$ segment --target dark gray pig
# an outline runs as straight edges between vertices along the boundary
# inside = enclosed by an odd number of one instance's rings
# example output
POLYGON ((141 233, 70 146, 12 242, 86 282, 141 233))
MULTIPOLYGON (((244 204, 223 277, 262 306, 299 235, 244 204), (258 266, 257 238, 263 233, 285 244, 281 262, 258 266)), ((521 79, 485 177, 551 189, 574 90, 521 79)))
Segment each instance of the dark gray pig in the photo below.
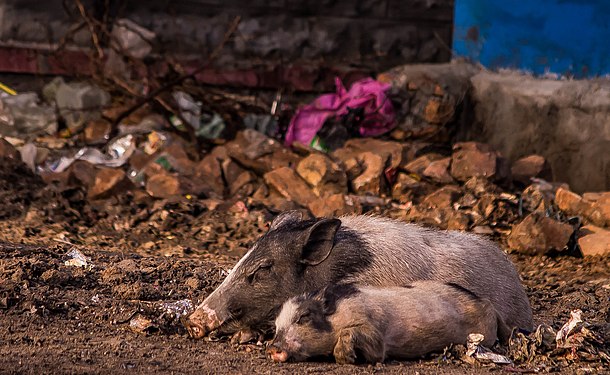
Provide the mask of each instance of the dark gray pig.
POLYGON ((470 333, 482 333, 484 337, 483 345, 490 347, 499 339, 505 344, 511 332, 490 302, 455 284, 446 284, 434 281, 419 281, 405 287, 356 287, 352 285, 336 285, 325 288, 320 291, 291 298, 283 304, 275 323, 276 334, 272 344, 266 351, 275 362, 285 362, 290 359, 300 361, 319 356, 333 356, 338 364, 352 364, 357 361, 384 362, 386 358, 413 359, 442 350, 451 344, 465 344, 470 333))
POLYGON ((339 283, 350 283, 380 287, 399 286, 419 280, 431 280, 456 283, 489 300, 509 326, 532 330, 532 314, 529 302, 514 266, 497 245, 476 235, 454 231, 441 231, 380 217, 366 216, 347 216, 336 219, 303 220, 302 214, 296 210, 281 213, 271 224, 270 228, 239 261, 219 287, 205 299, 184 323, 192 338, 201 338, 214 329, 224 333, 234 333, 233 340, 243 342, 251 340, 258 333, 273 328, 273 322, 280 307, 288 298, 339 283))

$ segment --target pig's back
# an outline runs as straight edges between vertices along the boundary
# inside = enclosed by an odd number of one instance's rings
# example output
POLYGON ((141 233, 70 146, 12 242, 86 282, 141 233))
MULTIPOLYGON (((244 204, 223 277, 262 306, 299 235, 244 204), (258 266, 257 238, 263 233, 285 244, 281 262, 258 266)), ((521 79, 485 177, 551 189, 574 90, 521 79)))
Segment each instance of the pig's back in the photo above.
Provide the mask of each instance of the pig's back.
MULTIPOLYGON (((470 290, 479 296, 489 299, 507 324, 530 330, 532 326, 532 317, 530 305, 514 266, 497 245, 490 241, 476 235, 454 231, 440 231, 381 217, 360 215, 341 217, 342 225, 350 231, 358 234, 366 249, 372 253, 371 264, 349 280, 361 285, 382 286, 401 286, 417 280, 432 280, 455 283, 470 290)), ((362 251, 360 248, 351 251, 362 251)))

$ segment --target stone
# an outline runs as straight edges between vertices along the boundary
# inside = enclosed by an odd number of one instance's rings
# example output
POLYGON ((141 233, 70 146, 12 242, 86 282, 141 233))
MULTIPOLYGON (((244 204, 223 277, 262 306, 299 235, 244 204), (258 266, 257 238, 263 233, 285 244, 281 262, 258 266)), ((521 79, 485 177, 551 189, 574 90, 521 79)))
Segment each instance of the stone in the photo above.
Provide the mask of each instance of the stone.
POLYGON ((436 182, 443 184, 449 184, 455 181, 449 172, 449 168, 452 158, 449 157, 433 161, 429 164, 423 172, 422 175, 431 179, 436 182))
POLYGON ((532 255, 541 255, 553 250, 560 251, 564 249, 568 242, 574 230, 571 225, 557 221, 540 213, 532 213, 525 218, 522 222, 514 226, 507 240, 509 247, 521 253, 532 255))
POLYGON ((395 182, 392 188, 392 199, 404 204, 405 203, 409 202, 413 199, 414 195, 420 193, 423 189, 423 185, 419 180, 415 178, 410 175, 403 173, 399 173, 395 182))
POLYGON ((556 190, 555 195, 554 201, 558 208, 562 211, 570 215, 583 215, 588 212, 592 205, 591 202, 586 201, 579 195, 565 188, 561 187, 556 190))
POLYGON ((453 146, 454 151, 452 155, 451 170, 451 175, 459 181, 466 181, 472 177, 480 177, 493 178, 497 171, 497 154, 487 145, 474 142, 465 142, 461 143, 457 143, 453 146))
POLYGON ((332 158, 338 161, 342 168, 346 173, 349 181, 353 180, 363 172, 363 166, 359 163, 358 157, 360 153, 351 149, 347 148, 339 148, 331 153, 332 158))
POLYGON ((223 198, 225 187, 222 175, 223 174, 221 164, 221 160, 217 158, 215 154, 208 154, 196 165, 193 180, 197 183, 208 188, 218 196, 223 198))
POLYGON ((455 110, 453 103, 449 103, 445 102, 438 98, 432 96, 425 105, 423 115, 424 120, 431 124, 435 124, 440 125, 447 123, 453 117, 455 110))
POLYGON ((312 202, 318 198, 303 179, 298 176, 294 170, 288 167, 281 167, 265 174, 264 179, 265 183, 276 191, 287 200, 295 202, 303 207, 307 207, 312 202))
POLYGON ((539 177, 551 181, 553 180, 550 167, 545 158, 539 155, 533 154, 519 159, 514 162, 511 167, 511 174, 514 181, 524 185, 530 185, 532 177, 539 177))
POLYGON ((16 148, 10 143, 4 139, 0 137, 0 158, 6 158, 16 160, 20 160, 20 155, 16 148))
POLYGON ((396 169, 402 163, 404 146, 398 142, 390 141, 385 141, 373 138, 352 138, 347 141, 343 147, 354 150, 360 153, 365 152, 370 152, 380 156, 383 160, 384 166, 390 169, 396 169))
POLYGON ((472 177, 466 181, 463 185, 465 189, 473 193, 474 195, 479 196, 489 193, 500 193, 501 189, 487 179, 483 177, 472 177))
POLYGON ((578 244, 583 256, 610 255, 610 230, 591 225, 581 227, 578 233, 578 244))
POLYGON ((308 208, 315 217, 326 217, 330 218, 350 214, 356 214, 361 213, 362 209, 357 200, 343 194, 334 194, 324 197, 320 197, 309 204, 308 208))
POLYGON ((497 206, 496 201, 496 196, 493 194, 483 194, 479 199, 475 205, 474 208, 476 212, 486 219, 490 217, 497 206))
POLYGON ((123 170, 111 168, 100 168, 97 172, 92 186, 88 189, 88 198, 92 200, 104 199, 125 191, 131 187, 131 183, 123 170))
POLYGON ((193 176, 196 170, 197 164, 192 161, 189 157, 185 150, 185 148, 182 144, 178 142, 174 142, 169 145, 165 148, 161 154, 161 156, 165 157, 168 162, 171 166, 172 170, 177 172, 181 175, 186 176, 193 176))
POLYGON ((382 157, 371 152, 364 152, 358 156, 358 160, 364 169, 362 173, 351 181, 351 185, 354 192, 358 194, 364 194, 369 193, 373 195, 380 195, 381 191, 384 186, 384 163, 382 157))
POLYGON ((97 172, 97 168, 92 164, 85 161, 77 160, 71 165, 69 169, 70 173, 70 179, 88 188, 94 185, 96 177, 97 172))
POLYGON ((552 201, 554 201, 557 189, 562 188, 569 190, 569 186, 567 184, 557 183, 551 183, 541 179, 536 179, 533 183, 524 190, 521 195, 523 203, 523 207, 527 210, 532 212, 536 211, 547 212, 552 209, 552 201))
POLYGON ((468 229, 470 225, 470 217, 465 213, 461 211, 447 209, 445 212, 446 229, 451 230, 457 230, 464 231, 468 229))
POLYGON ((325 155, 317 154, 311 154, 299 162, 296 169, 297 173, 311 186, 314 193, 319 197, 337 194, 347 194, 347 175, 340 166, 325 155))
POLYGON ((461 190, 458 186, 452 185, 447 185, 426 196, 419 205, 421 207, 425 209, 448 208, 452 208, 453 203, 454 203, 459 199, 462 194, 461 190))
POLYGON ((422 175, 424 171, 428 168, 431 163, 435 161, 442 160, 443 156, 439 154, 434 153, 430 153, 421 156, 411 161, 404 166, 404 170, 410 173, 413 173, 418 175, 422 175))
POLYGON ((262 175, 275 169, 282 167, 294 167, 300 159, 298 155, 282 146, 278 141, 268 137, 263 134, 251 129, 247 129, 238 133, 235 139, 225 145, 228 155, 243 167, 254 172, 258 175, 262 175))
POLYGON ((172 196, 179 195, 181 191, 180 187, 180 183, 178 177, 174 175, 167 173, 159 173, 149 178, 146 182, 146 190, 152 197, 159 198, 168 198, 172 196))
POLYGON ((83 131, 83 135, 85 143, 89 145, 97 145, 106 143, 110 139, 110 135, 112 130, 112 125, 109 121, 102 119, 96 119, 88 122, 85 127, 83 131))
MULTIPOLYGON (((600 194, 596 200, 592 203, 590 208, 586 210, 586 215, 592 223, 596 225, 606 227, 610 227, 610 192, 605 192, 600 194)), ((583 197, 587 196, 586 193, 583 197)))

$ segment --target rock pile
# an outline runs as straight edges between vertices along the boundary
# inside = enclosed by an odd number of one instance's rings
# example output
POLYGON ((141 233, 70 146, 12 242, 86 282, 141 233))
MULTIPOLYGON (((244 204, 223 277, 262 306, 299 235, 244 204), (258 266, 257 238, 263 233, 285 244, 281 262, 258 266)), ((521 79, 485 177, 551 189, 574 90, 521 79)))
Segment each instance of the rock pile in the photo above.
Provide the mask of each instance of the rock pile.
MULTIPOLYGON (((238 133, 236 138, 214 148, 200 157, 189 146, 177 138, 158 147, 154 152, 144 151, 150 144, 151 133, 137 142, 137 148, 125 166, 118 168, 94 165, 86 161, 76 161, 63 172, 42 174, 45 181, 66 189, 76 186, 84 188, 90 201, 106 200, 130 191, 139 201, 177 199, 200 200, 213 210, 223 202, 242 202, 244 209, 265 208, 272 212, 290 209, 303 209, 318 217, 368 212, 379 213, 444 229, 468 230, 505 239, 510 249, 527 254, 539 254, 579 250, 585 255, 610 254, 610 192, 579 195, 570 191, 568 185, 551 182, 552 176, 545 159, 537 155, 526 156, 509 165, 505 159, 488 145, 474 142, 455 143, 451 149, 434 144, 418 141, 403 142, 366 138, 351 139, 341 147, 327 154, 301 145, 288 149, 279 142, 249 128, 238 133)), ((14 158, 17 152, 7 143, 3 141, 0 156, 14 158)))

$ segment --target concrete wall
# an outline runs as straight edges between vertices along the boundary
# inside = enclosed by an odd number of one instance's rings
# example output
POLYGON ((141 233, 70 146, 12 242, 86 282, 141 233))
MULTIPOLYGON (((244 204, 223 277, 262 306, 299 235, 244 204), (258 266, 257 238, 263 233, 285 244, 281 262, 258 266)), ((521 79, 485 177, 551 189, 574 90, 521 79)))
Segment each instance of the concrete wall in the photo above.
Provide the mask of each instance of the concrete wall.
POLYGON ((462 138, 488 142, 512 161, 532 153, 543 155, 549 161, 556 180, 569 183, 570 187, 577 192, 610 190, 610 79, 562 81, 535 78, 513 72, 501 74, 482 72, 471 77, 475 117, 474 123, 462 124, 462 138))
MULTIPOLYGON (((240 15, 242 20, 235 38, 227 46, 226 53, 218 60, 218 66, 242 68, 297 63, 321 66, 342 66, 374 71, 380 71, 396 65, 412 62, 440 62, 449 60, 453 17, 453 0, 222 0, 192 0, 135 2, 110 0, 109 20, 124 17, 158 33, 154 48, 154 53, 188 56, 206 56, 220 41, 234 15, 240 15)), ((77 11, 69 0, 67 8, 62 7, 62 0, 5 0, 0 6, 0 46, 28 46, 56 43, 69 32, 71 27, 80 22, 77 11)), ((104 15, 103 0, 83 0, 88 10, 100 18, 104 15)), ((84 46, 91 44, 87 28, 83 27, 73 35, 74 44, 84 46)))

